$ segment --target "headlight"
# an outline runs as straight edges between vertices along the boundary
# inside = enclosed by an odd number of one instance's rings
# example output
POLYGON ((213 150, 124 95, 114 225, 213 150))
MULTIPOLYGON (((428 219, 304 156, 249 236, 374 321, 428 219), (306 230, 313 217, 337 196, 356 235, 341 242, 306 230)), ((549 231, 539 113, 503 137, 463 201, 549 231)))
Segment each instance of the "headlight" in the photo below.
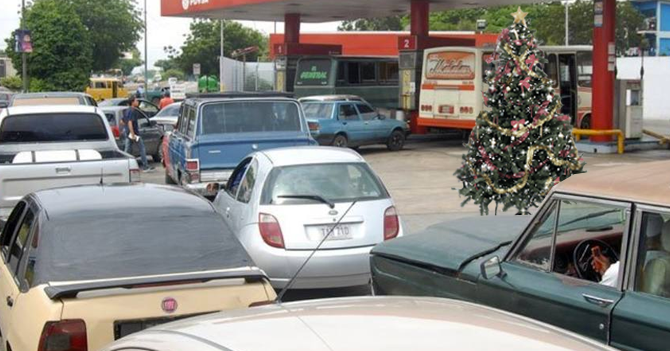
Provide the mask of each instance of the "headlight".
POLYGON ((201 171, 200 178, 202 183, 203 182, 225 182, 229 179, 232 174, 233 170, 225 170, 223 171, 201 171))

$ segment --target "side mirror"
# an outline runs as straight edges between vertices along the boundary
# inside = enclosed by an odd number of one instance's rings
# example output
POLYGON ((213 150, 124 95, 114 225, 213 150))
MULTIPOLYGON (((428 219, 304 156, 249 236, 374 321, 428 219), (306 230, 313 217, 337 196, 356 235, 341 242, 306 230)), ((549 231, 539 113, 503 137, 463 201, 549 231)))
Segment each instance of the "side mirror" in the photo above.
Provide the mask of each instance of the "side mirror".
POLYGON ((381 114, 380 114, 377 116, 379 120, 385 120, 386 118, 386 116, 381 114))
POLYGON ((482 277, 487 280, 489 280, 497 276, 501 276, 502 272, 501 264, 500 260, 498 256, 495 256, 482 263, 480 267, 482 277))

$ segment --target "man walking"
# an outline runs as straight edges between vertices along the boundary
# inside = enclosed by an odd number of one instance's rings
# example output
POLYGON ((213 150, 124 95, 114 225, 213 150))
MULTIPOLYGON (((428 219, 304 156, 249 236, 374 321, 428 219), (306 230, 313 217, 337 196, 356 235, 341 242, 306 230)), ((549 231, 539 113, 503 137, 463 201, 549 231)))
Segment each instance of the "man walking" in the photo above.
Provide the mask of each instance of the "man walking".
POLYGON ((139 149, 143 171, 148 172, 153 171, 154 167, 149 167, 147 159, 145 146, 142 139, 139 135, 138 119, 141 118, 138 108, 139 102, 135 96, 131 96, 129 99, 129 104, 130 108, 126 110, 122 120, 125 127, 124 132, 125 139, 124 142, 124 151, 127 153, 131 153, 132 149, 132 144, 136 143, 139 149))

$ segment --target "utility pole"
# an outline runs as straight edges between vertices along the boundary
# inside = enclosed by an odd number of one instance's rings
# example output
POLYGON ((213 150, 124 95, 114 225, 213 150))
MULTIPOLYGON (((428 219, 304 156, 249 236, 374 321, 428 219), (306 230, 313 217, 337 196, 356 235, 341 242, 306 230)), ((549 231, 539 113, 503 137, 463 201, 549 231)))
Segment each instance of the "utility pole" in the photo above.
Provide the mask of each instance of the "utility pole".
POLYGON ((568 0, 566 0, 565 3, 565 46, 568 46, 569 44, 569 13, 568 0))
POLYGON ((144 36, 145 34, 144 51, 144 89, 146 95, 148 92, 148 37, 147 14, 147 0, 144 0, 144 26, 145 31, 144 36))
MULTIPOLYGON (((23 88, 23 92, 27 92, 29 90, 27 70, 27 54, 26 52, 22 52, 22 74, 23 88)), ((22 0, 21 26, 22 30, 25 30, 25 0, 22 0)))
POLYGON ((220 86, 220 91, 223 92, 224 90, 224 35, 224 21, 222 18, 220 21, 220 59, 219 66, 220 72, 219 76, 220 86))

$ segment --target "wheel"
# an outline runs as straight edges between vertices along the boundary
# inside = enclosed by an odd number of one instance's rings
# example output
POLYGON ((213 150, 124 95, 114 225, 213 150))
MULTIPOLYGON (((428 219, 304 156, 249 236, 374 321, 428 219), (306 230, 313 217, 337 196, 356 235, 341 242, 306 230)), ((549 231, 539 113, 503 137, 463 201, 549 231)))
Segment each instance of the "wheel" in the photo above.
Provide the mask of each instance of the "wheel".
POLYGON ((348 141, 346 136, 341 134, 337 134, 339 135, 336 135, 332 143, 332 146, 344 148, 347 148, 348 144, 348 141))
POLYGON ((165 171, 165 184, 172 185, 177 185, 177 182, 176 182, 169 176, 168 171, 166 166, 165 171))
POLYGON ((589 114, 582 119, 580 127, 582 129, 589 129, 591 128, 590 119, 591 116, 589 114))
POLYGON ((391 134, 387 143, 387 148, 391 151, 398 151, 402 149, 404 145, 405 139, 405 134, 400 130, 394 130, 391 134))
POLYGON ((158 163, 162 163, 163 159, 163 155, 162 140, 160 140, 155 154, 152 155, 153 161, 158 163))

